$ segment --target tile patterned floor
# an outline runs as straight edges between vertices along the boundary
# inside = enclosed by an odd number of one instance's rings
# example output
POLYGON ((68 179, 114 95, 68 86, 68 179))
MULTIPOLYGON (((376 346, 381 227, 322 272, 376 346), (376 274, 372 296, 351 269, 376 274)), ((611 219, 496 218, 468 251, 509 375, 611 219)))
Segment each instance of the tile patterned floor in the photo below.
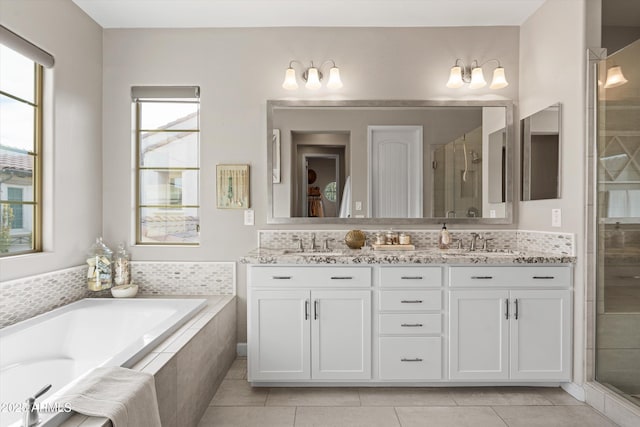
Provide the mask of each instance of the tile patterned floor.
POLYGON ((248 384, 246 359, 239 358, 235 361, 199 423, 199 427, 383 427, 589 427, 613 427, 617 426, 592 408, 576 400, 559 388, 513 387, 431 388, 289 388, 253 388, 248 384))

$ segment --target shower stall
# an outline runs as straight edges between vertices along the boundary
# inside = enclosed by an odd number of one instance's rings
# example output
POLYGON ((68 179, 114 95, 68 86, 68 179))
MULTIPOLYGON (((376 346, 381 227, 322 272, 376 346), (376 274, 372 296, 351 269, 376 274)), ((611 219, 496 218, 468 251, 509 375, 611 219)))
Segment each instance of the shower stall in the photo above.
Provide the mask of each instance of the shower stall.
POLYGON ((601 60, 597 66, 597 99, 595 103, 595 137, 596 141, 595 164, 596 213, 595 280, 596 285, 595 304, 595 380, 636 404, 640 406, 640 39, 601 60))

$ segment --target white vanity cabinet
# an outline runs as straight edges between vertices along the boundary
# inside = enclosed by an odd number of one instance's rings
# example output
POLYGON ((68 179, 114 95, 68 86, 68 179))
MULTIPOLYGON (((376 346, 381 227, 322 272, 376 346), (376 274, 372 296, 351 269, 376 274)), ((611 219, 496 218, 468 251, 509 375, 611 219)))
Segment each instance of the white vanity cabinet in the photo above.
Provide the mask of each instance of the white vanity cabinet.
POLYGON ((249 328, 249 381, 275 381, 324 380, 338 381, 371 379, 371 269, 367 267, 292 267, 250 266, 249 271, 249 304, 248 308, 249 328))
POLYGON ((378 374, 381 381, 407 381, 422 382, 442 379, 442 350, 443 270, 441 266, 380 266, 378 270, 379 282, 377 319, 378 323, 378 374))
POLYGON ((522 266, 514 267, 490 266, 450 267, 449 282, 451 289, 449 293, 449 374, 451 380, 569 381, 571 377, 571 268, 567 266, 522 266))

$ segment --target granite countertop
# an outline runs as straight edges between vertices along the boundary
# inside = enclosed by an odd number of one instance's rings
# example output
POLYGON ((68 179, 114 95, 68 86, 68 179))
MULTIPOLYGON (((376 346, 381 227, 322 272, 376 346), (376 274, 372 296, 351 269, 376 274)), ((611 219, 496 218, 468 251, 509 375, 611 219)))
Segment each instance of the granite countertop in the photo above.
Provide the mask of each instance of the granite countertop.
POLYGON ((277 249, 257 248, 240 258, 240 263, 249 264, 362 264, 366 265, 381 264, 501 264, 566 264, 575 263, 576 256, 528 251, 499 250, 489 251, 476 251, 472 252, 461 250, 418 249, 411 251, 385 251, 338 249, 327 252, 305 252, 301 253, 291 249, 277 249))

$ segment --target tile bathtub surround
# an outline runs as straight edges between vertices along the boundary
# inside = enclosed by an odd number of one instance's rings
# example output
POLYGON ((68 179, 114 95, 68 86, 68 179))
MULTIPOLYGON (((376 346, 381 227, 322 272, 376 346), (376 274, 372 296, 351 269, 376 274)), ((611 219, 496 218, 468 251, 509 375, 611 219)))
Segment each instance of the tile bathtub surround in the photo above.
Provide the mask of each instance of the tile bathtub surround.
POLYGON ((236 262, 167 262, 131 261, 131 273, 132 281, 140 286, 138 295, 142 296, 161 295, 236 295, 236 262))
MULTIPOLYGON (((207 296, 208 304, 204 309, 131 368, 154 375, 161 421, 163 427, 196 427, 223 379, 228 372, 235 358, 236 314, 234 296, 207 296)), ((104 418, 83 416, 76 414, 61 427, 112 427, 111 422, 104 418)))
POLYGON ((94 293, 88 290, 86 284, 86 266, 78 266, 70 268, 0 283, 0 328, 8 326, 18 322, 52 310, 90 296, 94 293))
MULTIPOLYGON (((84 298, 111 297, 110 291, 92 292, 86 288, 86 265, 79 266, 0 283, 0 328, 8 326, 84 298)), ((236 295, 236 262, 154 262, 132 261, 131 266, 132 280, 140 286, 138 296, 175 295, 236 295)))
MULTIPOLYGON (((478 230, 477 232, 486 238, 493 238, 488 247, 495 249, 543 252, 550 254, 575 256, 575 236, 570 233, 555 233, 519 230, 478 230)), ((316 234, 316 243, 320 248, 325 238, 335 239, 330 242, 331 248, 340 249, 347 249, 343 239, 348 230, 323 230, 319 231, 301 230, 259 230, 258 235, 258 247, 273 249, 290 249, 295 248, 294 236, 302 237, 305 248, 309 248, 312 234, 316 234)), ((406 232, 411 235, 412 242, 418 249, 436 248, 440 230, 396 230, 406 232)), ((454 239, 462 239, 464 248, 468 247, 473 230, 457 230, 449 226, 449 231, 454 239)), ((367 236, 369 242, 373 241, 373 237, 376 232, 383 232, 387 230, 363 230, 367 236)))

